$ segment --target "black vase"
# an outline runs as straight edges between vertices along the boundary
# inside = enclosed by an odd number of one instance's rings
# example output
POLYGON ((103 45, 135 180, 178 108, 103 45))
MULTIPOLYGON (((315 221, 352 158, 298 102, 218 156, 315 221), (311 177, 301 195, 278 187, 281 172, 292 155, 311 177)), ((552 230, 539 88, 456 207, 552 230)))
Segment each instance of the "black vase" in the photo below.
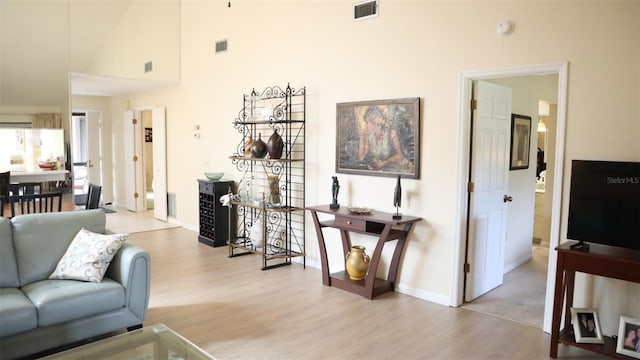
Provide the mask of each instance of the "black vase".
POLYGON ((267 146, 261 138, 261 133, 259 133, 259 135, 258 139, 253 142, 251 149, 251 156, 254 158, 264 158, 267 153, 267 146))
POLYGON ((274 128, 274 132, 268 140, 267 144, 267 148, 270 158, 275 159, 281 159, 284 147, 284 143, 281 137, 277 132, 278 130, 274 128))

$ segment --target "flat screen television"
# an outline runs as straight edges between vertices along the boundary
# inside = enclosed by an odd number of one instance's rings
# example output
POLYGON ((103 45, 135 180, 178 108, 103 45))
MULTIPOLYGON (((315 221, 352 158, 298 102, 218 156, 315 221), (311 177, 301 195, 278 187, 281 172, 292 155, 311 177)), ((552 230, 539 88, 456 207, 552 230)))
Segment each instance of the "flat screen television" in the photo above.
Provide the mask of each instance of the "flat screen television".
POLYGON ((640 162, 595 161, 579 160, 572 160, 570 196, 568 214, 568 221, 567 238, 580 241, 576 245, 581 246, 585 243, 596 243, 625 248, 640 250, 640 162))

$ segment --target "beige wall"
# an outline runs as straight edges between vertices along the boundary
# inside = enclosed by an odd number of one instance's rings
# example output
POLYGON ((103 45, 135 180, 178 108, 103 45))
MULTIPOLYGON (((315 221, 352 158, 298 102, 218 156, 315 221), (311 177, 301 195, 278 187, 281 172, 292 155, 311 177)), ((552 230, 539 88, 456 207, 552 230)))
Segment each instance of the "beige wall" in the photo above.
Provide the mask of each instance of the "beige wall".
MULTIPOLYGON (((358 22, 351 21, 352 1, 237 1, 228 9, 223 2, 181 1, 181 85, 112 100, 115 160, 121 158, 122 106, 129 99, 132 107, 154 105, 167 107, 168 192, 176 192, 177 221, 195 229, 198 222, 197 181, 205 171, 225 171, 230 178, 239 179, 229 159, 241 137, 231 124, 240 110, 243 94, 270 85, 307 87, 307 205, 330 202, 330 181, 335 172, 335 105, 339 102, 420 96, 422 109, 420 162, 421 176, 419 180, 403 180, 403 213, 421 216, 425 219, 415 227, 401 265, 399 285, 402 292, 445 304, 450 303, 454 239, 459 230, 457 202, 461 148, 459 110, 459 75, 465 71, 561 62, 569 63, 565 160, 565 175, 572 159, 580 158, 640 161, 640 87, 640 2, 456 2, 380 1, 380 17, 358 22), (505 19, 515 22, 515 31, 507 37, 496 35, 496 24, 505 19), (229 51, 215 56, 214 43, 225 38, 229 40, 229 51), (192 139, 192 124, 200 124, 201 139, 192 139)), ((341 182, 340 203, 392 211, 394 179, 337 174, 341 182)), ((616 289, 611 296, 593 296, 593 305, 619 309, 603 322, 604 333, 617 333, 617 315, 622 313, 639 319, 640 288, 636 285, 621 286, 608 282, 585 287, 585 299, 604 290, 616 289)), ((307 251, 309 264, 319 264, 317 244, 310 218, 307 224, 307 251)), ((336 233, 330 251, 335 266, 342 262, 336 233)), ((565 240, 567 210, 563 208, 560 239, 565 240)), ((354 242, 363 243, 370 252, 374 245, 369 239, 354 237, 354 242)), ((564 203, 568 198, 569 177, 563 177, 564 203)), ((123 172, 124 164, 115 161, 115 174, 123 172)), ((120 195, 124 185, 118 179, 114 188, 120 195)), ((385 253, 384 264, 388 264, 389 254, 385 253)), ((115 201, 125 203, 119 195, 115 201)))
MULTIPOLYGON (((26 123, 30 124, 35 114, 40 113, 63 113, 63 117, 65 117, 64 113, 67 109, 63 106, 43 107, 35 107, 25 106, 23 107, 0 107, 0 123, 20 123, 18 124, 26 123)), ((4 125, 8 127, 11 125, 4 125)))
MULTIPOLYGON (((114 77, 175 82, 179 81, 180 65, 179 47, 180 5, 179 0, 147 1, 138 1, 131 3, 115 28, 87 69, 80 71, 92 74, 114 77), (152 71, 145 73, 145 65, 148 61, 152 63, 152 71)), ((81 32, 82 28, 73 30, 81 32)))

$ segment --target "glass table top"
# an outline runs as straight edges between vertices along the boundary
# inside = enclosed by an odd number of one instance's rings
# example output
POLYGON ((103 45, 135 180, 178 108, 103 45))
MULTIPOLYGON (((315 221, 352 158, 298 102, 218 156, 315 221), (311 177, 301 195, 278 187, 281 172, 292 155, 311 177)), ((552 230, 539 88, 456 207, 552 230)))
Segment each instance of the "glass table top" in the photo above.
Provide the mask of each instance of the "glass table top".
POLYGON ((188 340, 172 330, 164 324, 159 323, 154 325, 87 344, 55 354, 45 357, 44 359, 120 359, 150 360, 154 359, 170 360, 207 359, 216 359, 188 340))

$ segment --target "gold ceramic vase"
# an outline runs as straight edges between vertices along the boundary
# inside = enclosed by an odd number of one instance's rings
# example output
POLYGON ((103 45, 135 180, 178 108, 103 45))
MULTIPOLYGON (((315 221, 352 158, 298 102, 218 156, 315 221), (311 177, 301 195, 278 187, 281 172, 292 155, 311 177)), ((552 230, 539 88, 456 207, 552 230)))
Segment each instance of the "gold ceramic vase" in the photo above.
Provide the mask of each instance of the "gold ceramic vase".
POLYGON ((367 273, 369 266, 370 260, 369 256, 365 252, 365 246, 356 245, 351 247, 351 251, 348 252, 346 256, 346 269, 349 276, 351 280, 363 280, 367 273))

